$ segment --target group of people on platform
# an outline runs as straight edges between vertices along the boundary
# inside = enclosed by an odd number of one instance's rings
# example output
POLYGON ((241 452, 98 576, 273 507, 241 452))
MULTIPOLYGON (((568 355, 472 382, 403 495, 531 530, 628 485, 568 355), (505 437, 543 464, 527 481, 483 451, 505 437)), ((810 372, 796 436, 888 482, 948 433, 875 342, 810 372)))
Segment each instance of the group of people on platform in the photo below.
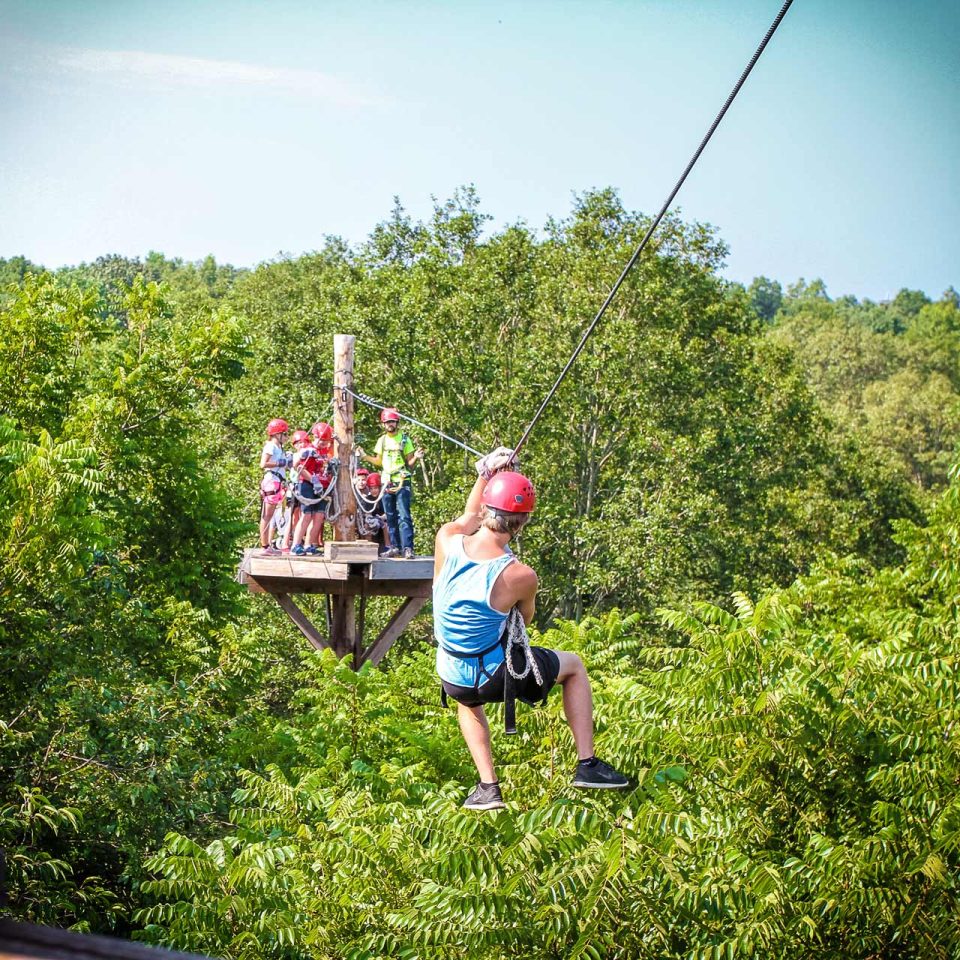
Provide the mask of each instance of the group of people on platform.
MULTIPOLYGON (((286 420, 277 417, 269 422, 260 460, 263 477, 261 483, 260 547, 269 555, 289 554, 298 556, 322 554, 325 524, 339 513, 336 488, 340 462, 334 452, 334 431, 329 423, 318 421, 307 431, 302 429, 291 432, 286 420), (284 449, 289 435, 292 451, 284 449)), ((382 557, 414 558, 414 529, 411 510, 412 489, 411 470, 424 453, 399 427, 400 415, 394 407, 382 409, 380 419, 385 431, 379 438, 371 456, 358 446, 354 449, 359 460, 370 464, 376 470, 355 469, 353 479, 359 534, 379 543, 382 557)))

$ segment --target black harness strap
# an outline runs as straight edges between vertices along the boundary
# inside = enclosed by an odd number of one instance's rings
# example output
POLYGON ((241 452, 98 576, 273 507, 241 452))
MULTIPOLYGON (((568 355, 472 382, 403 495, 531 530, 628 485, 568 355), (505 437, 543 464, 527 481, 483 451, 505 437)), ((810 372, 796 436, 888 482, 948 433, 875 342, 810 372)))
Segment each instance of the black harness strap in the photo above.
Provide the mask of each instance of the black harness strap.
POLYGON ((505 660, 504 683, 504 732, 508 735, 512 735, 517 734, 516 719, 516 705, 515 682, 514 678, 509 666, 505 660))
MULTIPOLYGON (((505 649, 502 637, 498 641, 479 653, 465 653, 453 650, 441 645, 445 653, 457 659, 464 660, 478 660, 478 675, 473 687, 476 692, 479 688, 482 676, 489 680, 494 678, 486 669, 483 658, 498 649, 505 649)), ((446 692, 441 683, 441 704, 445 709, 448 705, 448 700, 446 692)))
MULTIPOLYGON (((506 628, 497 643, 476 654, 467 654, 441 647, 445 652, 460 660, 477 660, 479 669, 473 689, 478 692, 482 677, 494 679, 486 669, 483 658, 499 648, 504 650, 504 730, 507 735, 517 734, 516 717, 516 681, 514 675, 517 671, 512 662, 508 662, 509 654, 506 640, 507 632, 506 628)), ((445 708, 449 705, 446 691, 441 683, 441 705, 445 708)), ((547 701, 547 691, 543 696, 543 703, 547 701)), ((531 649, 528 656, 534 657, 531 649)))

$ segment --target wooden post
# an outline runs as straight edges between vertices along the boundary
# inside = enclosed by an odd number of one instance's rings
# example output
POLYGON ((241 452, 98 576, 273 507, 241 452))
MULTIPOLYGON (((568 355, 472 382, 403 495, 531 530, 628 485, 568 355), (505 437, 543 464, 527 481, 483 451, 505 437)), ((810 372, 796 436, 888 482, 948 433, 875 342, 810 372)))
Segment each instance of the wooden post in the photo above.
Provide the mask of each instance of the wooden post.
MULTIPOLYGON (((354 541, 356 537, 356 503, 351 477, 350 464, 354 442, 354 398, 345 388, 354 389, 353 369, 355 336, 338 334, 334 336, 334 421, 333 425, 337 444, 337 453, 340 463, 337 486, 341 511, 333 524, 335 541, 354 541)), ((333 649, 339 659, 351 654, 356 668, 362 639, 358 636, 354 596, 335 596, 333 600, 330 632, 333 649)))
POLYGON ((355 663, 358 655, 359 641, 357 629, 355 610, 355 596, 341 596, 333 596, 332 605, 332 622, 331 637, 335 654, 340 659, 348 655, 352 655, 355 663))
POLYGON ((340 461, 337 489, 341 506, 339 515, 333 523, 336 541, 352 541, 356 539, 356 502, 351 478, 350 465, 354 442, 354 398, 345 388, 354 389, 353 369, 354 363, 354 335, 334 335, 334 421, 333 425, 337 444, 337 455, 340 461))

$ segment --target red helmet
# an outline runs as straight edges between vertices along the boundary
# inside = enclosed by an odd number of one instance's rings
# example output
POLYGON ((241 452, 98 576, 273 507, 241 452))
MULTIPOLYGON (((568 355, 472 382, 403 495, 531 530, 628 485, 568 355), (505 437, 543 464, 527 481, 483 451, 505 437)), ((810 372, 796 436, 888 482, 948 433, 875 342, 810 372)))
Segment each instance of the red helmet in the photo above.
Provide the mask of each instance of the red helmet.
POLYGON ((380 419, 381 423, 385 423, 389 421, 399 421, 400 415, 397 409, 392 407, 387 407, 380 412, 380 419))
POLYGON ((381 475, 378 472, 368 473, 366 480, 366 484, 368 488, 380 488, 382 481, 381 475))
POLYGON ((315 422, 311 428, 311 432, 316 440, 321 441, 332 441, 334 434, 333 429, 329 423, 323 422, 315 422))
POLYGON ((268 423, 267 430, 268 436, 273 436, 288 432, 289 428, 287 422, 280 418, 275 418, 268 423))
POLYGON ((536 499, 534 487, 531 481, 520 473, 509 471, 503 471, 494 475, 487 484, 482 497, 482 503, 489 507, 506 512, 515 513, 532 513, 535 507, 536 499))
POLYGON ((297 430, 292 435, 291 440, 294 445, 300 443, 309 441, 309 434, 304 430, 297 430))
POLYGON ((366 479, 370 472, 368 469, 361 467, 356 470, 356 476, 366 479))

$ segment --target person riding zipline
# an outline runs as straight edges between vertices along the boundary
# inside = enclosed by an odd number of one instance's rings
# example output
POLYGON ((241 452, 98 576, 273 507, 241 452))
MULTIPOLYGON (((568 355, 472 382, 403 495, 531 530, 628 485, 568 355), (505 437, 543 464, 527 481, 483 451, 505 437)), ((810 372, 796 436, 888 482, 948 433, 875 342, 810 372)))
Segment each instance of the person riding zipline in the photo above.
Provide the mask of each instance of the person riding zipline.
POLYGON ((406 559, 414 558, 414 530, 411 511, 412 486, 410 469, 423 455, 423 450, 415 445, 409 436, 399 430, 400 415, 396 408, 388 407, 381 411, 380 420, 386 431, 377 441, 373 455, 368 455, 358 446, 357 451, 360 458, 380 470, 384 488, 382 500, 392 546, 383 555, 390 557, 401 555, 406 559))
MULTIPOLYGON (((438 644, 436 667, 445 695, 457 701, 459 725, 481 781, 463 803, 465 808, 478 810, 499 809, 505 806, 493 762, 489 726, 483 704, 504 701, 505 669, 505 631, 510 612, 517 606, 525 624, 533 620, 538 579, 533 569, 515 559, 507 543, 520 532, 534 510, 536 497, 533 485, 523 474, 503 469, 512 463, 513 451, 500 447, 476 463, 479 476, 458 519, 441 527, 436 536, 433 599, 435 636, 438 644)), ((544 701, 556 682, 563 688, 563 708, 577 748, 578 762, 572 784, 581 788, 623 789, 629 786, 627 778, 594 755, 592 691, 585 667, 578 654, 532 646, 531 652, 538 670, 515 682, 516 697, 530 704, 544 701)))

